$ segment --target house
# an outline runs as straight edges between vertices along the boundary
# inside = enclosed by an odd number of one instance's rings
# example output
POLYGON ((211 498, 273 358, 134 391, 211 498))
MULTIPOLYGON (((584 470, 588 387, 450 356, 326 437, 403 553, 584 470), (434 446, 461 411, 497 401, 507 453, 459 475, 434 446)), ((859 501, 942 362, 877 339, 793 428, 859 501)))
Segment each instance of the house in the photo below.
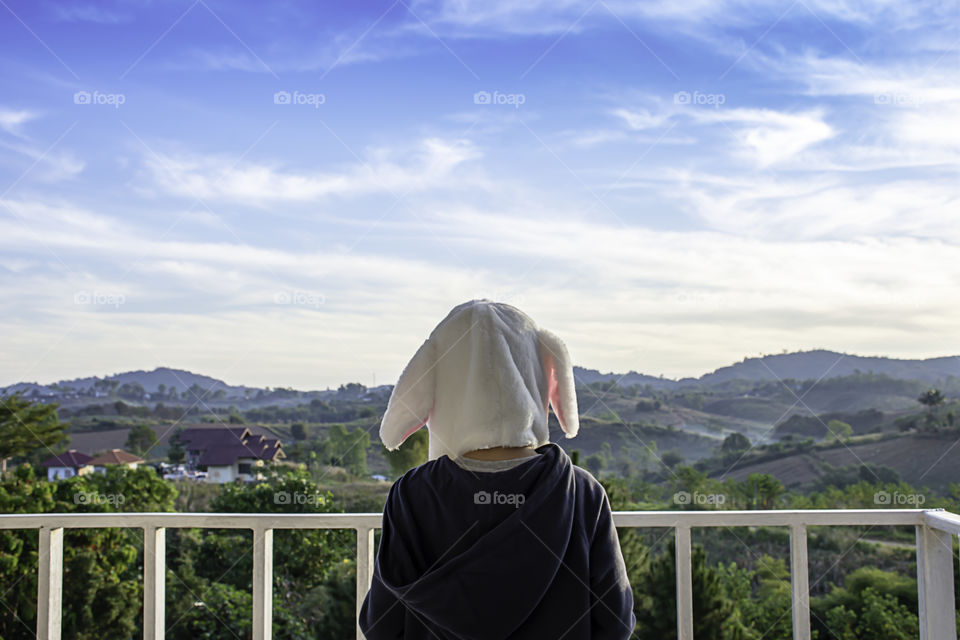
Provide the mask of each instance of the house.
POLYGON ((145 460, 133 454, 124 451, 120 449, 111 449, 92 459, 89 464, 93 466, 95 471, 101 473, 105 472, 107 466, 114 466, 121 465, 131 469, 136 469, 138 465, 144 463, 145 460))
POLYGON ((51 481, 68 478, 78 475, 84 475, 93 472, 94 468, 90 463, 94 457, 72 449, 41 462, 40 466, 47 468, 47 480, 51 481))
POLYGON ((179 438, 184 447, 187 465, 193 468, 207 467, 207 483, 224 483, 236 480, 252 481, 259 477, 258 468, 263 466, 265 461, 274 461, 285 457, 280 440, 254 434, 246 427, 187 428, 180 434, 179 438))

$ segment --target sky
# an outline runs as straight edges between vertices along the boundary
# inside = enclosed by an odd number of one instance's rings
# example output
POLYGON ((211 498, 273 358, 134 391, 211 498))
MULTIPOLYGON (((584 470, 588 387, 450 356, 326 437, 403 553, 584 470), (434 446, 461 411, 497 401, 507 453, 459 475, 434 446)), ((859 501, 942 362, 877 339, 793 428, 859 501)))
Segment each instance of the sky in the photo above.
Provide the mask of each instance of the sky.
POLYGON ((430 0, 259 3, 212 0, 0 0, 0 384, 56 380, 165 366, 188 369, 238 384, 319 389, 347 382, 391 384, 432 329, 457 304, 479 297, 512 304, 564 339, 576 365, 602 370, 685 378, 761 354, 821 348, 862 355, 919 358, 960 354, 960 1, 890 0, 649 0, 430 0))

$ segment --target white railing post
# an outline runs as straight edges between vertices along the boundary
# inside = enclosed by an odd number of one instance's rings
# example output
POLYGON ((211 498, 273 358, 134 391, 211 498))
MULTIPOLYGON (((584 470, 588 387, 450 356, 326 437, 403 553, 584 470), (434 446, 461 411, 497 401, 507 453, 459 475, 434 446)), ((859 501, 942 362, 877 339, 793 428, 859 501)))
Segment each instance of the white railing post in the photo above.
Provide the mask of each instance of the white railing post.
POLYGON ((254 541, 253 546, 253 640, 271 640, 272 632, 272 593, 273 551, 273 529, 265 528, 253 528, 254 541))
POLYGON ((917 552, 918 601, 921 640, 957 640, 953 566, 952 537, 951 533, 919 524, 916 528, 917 552))
POLYGON ((165 528, 149 526, 144 528, 144 561, 143 578, 144 582, 143 601, 143 640, 162 640, 165 632, 165 528))
POLYGON ((364 599, 371 585, 374 562, 374 529, 369 527, 357 527, 356 588, 357 640, 365 640, 359 625, 360 610, 364 599))
POLYGON ((793 640, 810 640, 811 636, 810 623, 809 586, 807 532, 805 524, 795 524, 790 527, 791 561, 791 579, 793 630, 793 640))
POLYGON ((675 530, 676 550, 676 581, 677 603, 677 634, 678 640, 693 640, 693 607, 692 584, 691 535, 691 530, 689 526, 678 525, 675 530))
POLYGON ((37 639, 42 640, 59 640, 61 636, 63 546, 63 527, 40 526, 39 531, 39 548, 37 622, 37 639))

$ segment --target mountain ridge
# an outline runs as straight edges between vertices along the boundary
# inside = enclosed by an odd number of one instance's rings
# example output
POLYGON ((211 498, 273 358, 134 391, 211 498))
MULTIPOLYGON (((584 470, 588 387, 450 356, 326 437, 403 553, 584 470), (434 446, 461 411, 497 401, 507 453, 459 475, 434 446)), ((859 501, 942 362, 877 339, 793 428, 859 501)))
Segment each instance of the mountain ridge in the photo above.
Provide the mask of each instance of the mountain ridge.
MULTIPOLYGON (((882 356, 862 356, 819 349, 814 350, 765 355, 758 357, 746 357, 739 362, 716 369, 697 378, 689 377, 675 379, 641 373, 631 370, 624 374, 604 373, 577 365, 573 367, 576 381, 582 384, 615 380, 620 387, 649 385, 655 389, 678 389, 687 386, 709 386, 737 379, 753 381, 773 381, 791 378, 796 380, 828 378, 850 375, 858 372, 879 374, 901 379, 917 380, 932 384, 952 376, 960 377, 960 356, 945 356, 923 359, 901 359, 882 356)), ((150 371, 140 370, 117 373, 106 376, 91 376, 47 384, 32 382, 19 382, 0 388, 0 392, 49 392, 66 388, 89 390, 97 381, 114 380, 120 383, 140 383, 147 392, 155 392, 159 384, 184 391, 194 384, 213 391, 222 390, 229 396, 241 397, 248 391, 257 391, 260 387, 244 385, 231 385, 211 376, 171 367, 158 367, 150 371)), ((379 385, 374 389, 386 389, 393 385, 379 385)))

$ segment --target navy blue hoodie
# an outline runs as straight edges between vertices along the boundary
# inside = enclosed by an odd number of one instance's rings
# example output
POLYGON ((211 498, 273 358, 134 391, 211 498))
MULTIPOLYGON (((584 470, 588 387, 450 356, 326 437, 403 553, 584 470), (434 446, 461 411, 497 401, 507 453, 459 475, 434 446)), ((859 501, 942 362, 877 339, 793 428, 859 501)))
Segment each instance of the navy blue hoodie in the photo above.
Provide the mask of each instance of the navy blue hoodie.
POLYGON ((391 487, 384 510, 382 535, 375 563, 372 585, 363 603, 358 623, 368 640, 393 639, 524 639, 549 640, 629 639, 634 627, 633 600, 608 499, 601 485, 586 471, 573 465, 564 450, 552 442, 538 448, 536 459, 499 472, 474 472, 462 468, 445 455, 409 471, 391 487))

